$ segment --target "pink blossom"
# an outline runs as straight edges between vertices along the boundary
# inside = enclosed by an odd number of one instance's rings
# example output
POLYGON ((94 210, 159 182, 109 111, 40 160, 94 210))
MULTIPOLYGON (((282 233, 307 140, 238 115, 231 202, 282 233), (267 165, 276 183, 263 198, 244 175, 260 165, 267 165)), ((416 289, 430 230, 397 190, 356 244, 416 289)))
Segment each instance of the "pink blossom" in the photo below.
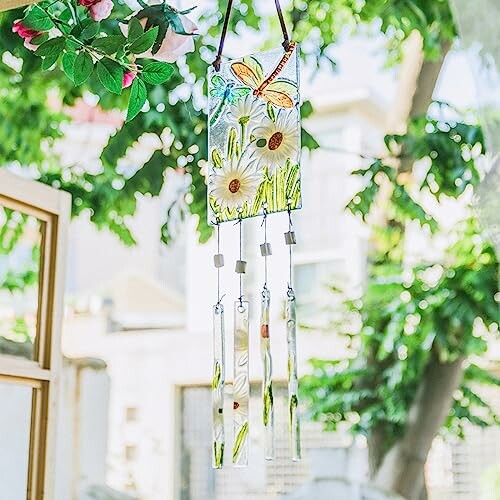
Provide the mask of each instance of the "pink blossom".
POLYGON ((83 6, 85 7, 89 7, 97 3, 98 3, 99 0, 78 0, 78 3, 83 6))
MULTIPOLYGON (((112 0, 101 0, 90 5, 89 9, 90 17, 95 21, 100 21, 108 18, 112 10, 114 5, 112 0)), ((87 0, 81 0, 84 1, 89 1, 87 0)))
POLYGON ((131 70, 124 73, 122 83, 122 88, 126 88, 130 86, 137 75, 137 69, 136 65, 133 63, 131 64, 132 68, 131 70))
POLYGON ((190 19, 183 15, 180 15, 185 32, 191 35, 184 35, 176 33, 170 26, 160 48, 156 54, 152 55, 154 59, 171 63, 176 61, 180 57, 195 50, 194 41, 192 34, 196 33, 198 27, 190 19))
MULTIPOLYGON (((192 35, 196 33, 198 29, 195 23, 190 20, 186 15, 179 15, 185 32, 189 35, 184 35, 176 33, 170 26, 156 55, 152 53, 151 49, 137 56, 143 58, 148 58, 171 63, 176 61, 180 57, 190 52, 194 52, 194 41, 192 35)), ((128 25, 120 25, 122 32, 126 36, 128 32, 128 25)), ((144 28, 146 24, 147 18, 144 18, 139 21, 144 28)))
POLYGON ((28 50, 35 51, 38 47, 30 42, 33 40, 33 39, 43 34, 43 32, 31 29, 27 27, 23 24, 21 20, 18 20, 13 23, 12 31, 17 34, 24 39, 24 45, 28 50))

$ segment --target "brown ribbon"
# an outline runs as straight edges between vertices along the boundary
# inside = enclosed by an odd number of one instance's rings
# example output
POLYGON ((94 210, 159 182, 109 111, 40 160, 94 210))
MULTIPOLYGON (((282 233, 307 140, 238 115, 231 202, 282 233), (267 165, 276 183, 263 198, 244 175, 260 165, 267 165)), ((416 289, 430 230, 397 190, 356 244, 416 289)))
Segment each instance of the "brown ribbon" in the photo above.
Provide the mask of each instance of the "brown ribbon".
MULTIPOLYGON (((229 20, 233 4, 233 0, 228 0, 228 3, 224 20, 218 51, 215 59, 212 64, 216 71, 219 71, 221 62, 223 49, 228 27, 229 20)), ((282 45, 285 51, 289 51, 290 42, 285 22, 279 1, 280 0, 275 0, 275 4, 283 36, 283 41, 282 45)))

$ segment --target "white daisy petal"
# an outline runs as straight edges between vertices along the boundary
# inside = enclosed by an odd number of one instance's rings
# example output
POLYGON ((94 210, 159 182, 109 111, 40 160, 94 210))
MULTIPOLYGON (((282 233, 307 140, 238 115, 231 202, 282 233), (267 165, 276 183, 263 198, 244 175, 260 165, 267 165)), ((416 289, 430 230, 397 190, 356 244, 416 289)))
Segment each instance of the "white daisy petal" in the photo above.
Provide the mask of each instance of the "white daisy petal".
POLYGON ((249 162, 243 161, 239 161, 234 158, 231 161, 223 160, 223 167, 215 169, 210 177, 209 186, 210 194, 214 199, 221 211, 227 209, 242 208, 245 202, 249 202, 253 199, 262 180, 262 173, 256 170, 257 163, 252 160, 249 162))
POLYGON ((298 149, 299 133, 297 120, 296 109, 288 110, 280 109, 277 114, 275 123, 266 116, 262 119, 260 125, 254 129, 252 134, 256 137, 252 144, 253 149, 251 157, 257 159, 259 167, 263 168, 267 166, 271 176, 285 164, 288 159, 293 159, 298 153, 298 149))

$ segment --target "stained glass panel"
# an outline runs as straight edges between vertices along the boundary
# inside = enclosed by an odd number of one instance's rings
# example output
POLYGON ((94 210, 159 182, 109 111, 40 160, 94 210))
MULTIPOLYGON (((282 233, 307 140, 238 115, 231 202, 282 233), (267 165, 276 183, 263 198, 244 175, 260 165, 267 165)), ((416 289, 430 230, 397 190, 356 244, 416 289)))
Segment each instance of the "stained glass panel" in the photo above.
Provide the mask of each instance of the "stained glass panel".
POLYGON ((208 198, 210 224, 287 210, 301 208, 300 171, 300 129, 298 48, 293 42, 287 52, 282 47, 222 63, 218 72, 212 66, 208 72, 209 92, 209 156, 210 164, 208 198))

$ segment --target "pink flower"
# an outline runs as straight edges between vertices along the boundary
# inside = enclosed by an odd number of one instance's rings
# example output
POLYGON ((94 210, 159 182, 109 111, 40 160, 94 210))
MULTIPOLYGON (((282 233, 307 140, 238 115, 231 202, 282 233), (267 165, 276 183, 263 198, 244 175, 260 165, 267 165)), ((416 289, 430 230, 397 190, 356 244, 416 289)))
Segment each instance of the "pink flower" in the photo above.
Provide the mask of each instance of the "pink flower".
MULTIPOLYGON (((100 21, 108 18, 112 10, 114 5, 112 0, 100 0, 100 1, 93 3, 89 8, 90 17, 95 21, 100 21)), ((80 0, 83 1, 90 1, 88 0, 80 0)))
POLYGON ((176 61, 180 57, 195 50, 194 41, 192 34, 196 33, 197 29, 197 25, 184 15, 180 15, 184 29, 190 35, 184 35, 176 33, 170 26, 160 48, 156 54, 149 56, 157 60, 171 63, 176 61))
POLYGON ((89 7, 97 3, 100 0, 78 0, 78 3, 83 6, 85 7, 89 7))
POLYGON ((122 88, 126 88, 130 86, 137 75, 137 68, 134 62, 130 65, 132 66, 132 70, 125 72, 123 76, 122 84, 122 88))
MULTIPOLYGON (((194 41, 192 35, 196 33, 198 29, 195 23, 190 20, 187 16, 179 14, 184 30, 188 35, 177 34, 170 26, 156 55, 152 53, 151 49, 137 56, 141 58, 148 58, 171 63, 176 61, 180 57, 190 52, 194 52, 194 41)), ((128 25, 121 24, 120 26, 124 35, 127 36, 128 30, 128 25)), ((144 18, 139 21, 144 28, 146 24, 147 18, 144 18)))
POLYGON ((23 24, 21 20, 18 20, 13 23, 12 31, 17 34, 24 39, 24 45, 28 50, 35 51, 38 47, 30 42, 33 40, 33 39, 43 34, 43 32, 31 29, 27 27, 23 24))

